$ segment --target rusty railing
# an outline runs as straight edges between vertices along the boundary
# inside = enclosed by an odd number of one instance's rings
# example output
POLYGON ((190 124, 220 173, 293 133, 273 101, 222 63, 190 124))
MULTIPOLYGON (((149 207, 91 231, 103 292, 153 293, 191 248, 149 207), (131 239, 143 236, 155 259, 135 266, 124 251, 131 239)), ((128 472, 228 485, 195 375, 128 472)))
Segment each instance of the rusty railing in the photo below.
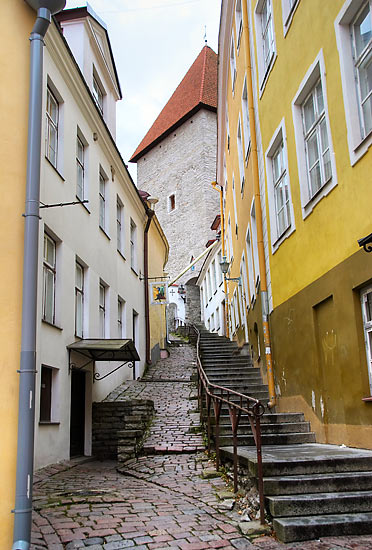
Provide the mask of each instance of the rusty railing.
POLYGON ((205 400, 207 423, 207 443, 208 455, 211 451, 211 409, 213 404, 213 409, 215 421, 215 439, 216 469, 218 470, 220 466, 219 425, 222 404, 227 404, 231 423, 233 442, 233 462, 234 492, 238 491, 238 477, 237 434, 242 412, 247 415, 250 423, 255 444, 257 451, 257 469, 258 487, 260 506, 260 521, 263 526, 265 522, 262 457, 261 440, 261 424, 260 420, 265 411, 265 407, 259 400, 219 385, 210 382, 203 368, 200 356, 200 332, 196 326, 190 325, 197 337, 196 345, 197 353, 198 387, 198 399, 200 415, 202 421, 204 424, 204 412, 203 401, 205 400))

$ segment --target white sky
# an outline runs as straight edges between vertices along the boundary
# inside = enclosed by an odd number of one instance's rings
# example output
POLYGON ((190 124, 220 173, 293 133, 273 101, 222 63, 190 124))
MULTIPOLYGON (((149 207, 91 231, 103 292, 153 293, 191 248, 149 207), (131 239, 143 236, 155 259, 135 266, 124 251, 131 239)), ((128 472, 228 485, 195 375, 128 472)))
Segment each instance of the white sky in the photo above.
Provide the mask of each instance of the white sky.
MULTIPOLYGON (((90 7, 106 22, 123 96, 122 100, 117 103, 117 144, 124 160, 127 164, 132 154, 203 47, 205 27, 209 46, 217 53, 220 9, 221 0, 136 0, 89 0, 90 7)), ((67 0, 66 9, 86 5, 85 0, 67 0)), ((128 167, 133 178, 136 182, 136 165, 129 162, 128 167)))

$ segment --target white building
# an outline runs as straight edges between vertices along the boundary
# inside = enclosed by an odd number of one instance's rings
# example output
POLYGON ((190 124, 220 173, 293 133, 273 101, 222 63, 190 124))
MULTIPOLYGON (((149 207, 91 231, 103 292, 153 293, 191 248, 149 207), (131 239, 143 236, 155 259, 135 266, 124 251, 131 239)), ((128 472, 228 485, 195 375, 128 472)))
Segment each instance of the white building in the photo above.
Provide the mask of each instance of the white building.
MULTIPOLYGON (((225 332, 225 306, 226 302, 225 297, 223 275, 220 265, 222 260, 221 243, 220 242, 210 250, 205 259, 201 269, 196 283, 200 288, 201 315, 201 319, 205 326, 210 332, 214 332, 224 336, 225 332)), ((219 236, 220 228, 220 215, 217 215, 210 228, 215 231, 217 236, 219 236)), ((207 245, 211 244, 210 240, 207 245)))
POLYGON ((67 347, 75 342, 91 338, 103 339, 132 338, 140 358, 135 365, 135 377, 142 375, 145 362, 145 306, 143 272, 144 226, 147 220, 145 207, 115 144, 115 104, 122 94, 105 25, 88 7, 63 11, 51 25, 45 39, 43 107, 45 111, 41 163, 41 202, 49 207, 41 209, 40 234, 40 274, 39 285, 40 323, 38 333, 38 372, 37 379, 35 468, 80 454, 91 455, 91 402, 103 400, 112 389, 133 376, 133 370, 127 364, 103 380, 94 380, 94 373, 104 376, 123 362, 98 362, 84 366, 90 359, 72 350, 70 357, 67 347), (82 202, 71 206, 53 207, 49 205, 76 202, 82 202))

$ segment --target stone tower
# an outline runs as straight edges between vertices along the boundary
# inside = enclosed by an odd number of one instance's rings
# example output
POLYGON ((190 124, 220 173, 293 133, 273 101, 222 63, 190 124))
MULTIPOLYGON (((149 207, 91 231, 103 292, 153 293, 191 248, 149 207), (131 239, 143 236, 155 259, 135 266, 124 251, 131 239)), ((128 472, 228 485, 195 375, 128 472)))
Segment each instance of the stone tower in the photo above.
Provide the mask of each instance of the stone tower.
MULTIPOLYGON (((210 221, 219 210, 219 194, 210 186, 216 175, 217 119, 217 54, 206 44, 169 100, 137 148, 129 161, 137 163, 137 186, 160 200, 156 206, 156 213, 167 237, 170 247, 169 259, 167 267, 171 280, 205 249, 206 243, 215 236, 210 228, 210 221)), ((196 290, 193 286, 201 265, 197 264, 178 280, 176 286, 170 290, 170 301, 177 304, 176 316, 187 321, 199 320, 200 312, 200 305, 196 290)))

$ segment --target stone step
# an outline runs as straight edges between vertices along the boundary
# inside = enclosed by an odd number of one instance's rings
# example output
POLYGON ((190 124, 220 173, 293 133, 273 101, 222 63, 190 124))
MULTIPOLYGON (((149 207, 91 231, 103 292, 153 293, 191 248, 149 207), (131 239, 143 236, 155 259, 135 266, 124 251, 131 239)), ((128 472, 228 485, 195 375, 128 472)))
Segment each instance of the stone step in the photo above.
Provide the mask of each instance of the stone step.
POLYGON ((278 518, 273 520, 273 527, 278 538, 285 543, 289 542, 302 541, 314 539, 319 539, 320 537, 350 535, 357 535, 372 534, 372 513, 368 512, 367 513, 323 515, 311 516, 278 518))
MULTIPOLYGON (((315 443, 315 434, 312 432, 290 432, 288 433, 262 433, 261 437, 262 445, 293 445, 300 444, 315 443)), ((244 435, 238 434, 237 438, 239 446, 251 446, 255 445, 253 435, 244 435)), ((224 435, 220 435, 220 446, 225 447, 232 444, 232 436, 224 435)))
MULTIPOLYGON (((300 423, 304 422, 304 417, 303 413, 269 413, 265 412, 263 416, 261 416, 261 424, 275 424, 296 423, 300 423)), ((230 424, 230 416, 227 414, 221 414, 220 419, 220 425, 226 424, 230 424)), ((248 423, 247 415, 242 415, 241 420, 242 423, 248 423)))
POLYGON ((325 473, 320 473, 304 475, 284 476, 268 477, 264 478, 264 491, 266 495, 290 495, 297 494, 300 488, 301 493, 337 492, 342 490, 347 491, 372 490, 372 472, 357 472, 325 473))
MULTIPOLYGON (((300 433, 310 433, 310 422, 303 422, 289 423, 275 424, 261 423, 261 430, 262 434, 277 434, 300 433)), ((252 432, 251 425, 245 423, 243 424, 239 424, 238 431, 239 435, 251 434, 252 432)), ((230 435, 231 431, 231 423, 227 424, 220 424, 220 435, 230 435)), ((212 426, 213 434, 215 430, 215 425, 212 426)))
POLYGON ((266 497, 271 515, 276 518, 280 517, 305 516, 323 514, 353 513, 360 512, 372 512, 372 491, 365 491, 343 492, 332 492, 314 493, 290 495, 276 496, 270 496, 266 497))

